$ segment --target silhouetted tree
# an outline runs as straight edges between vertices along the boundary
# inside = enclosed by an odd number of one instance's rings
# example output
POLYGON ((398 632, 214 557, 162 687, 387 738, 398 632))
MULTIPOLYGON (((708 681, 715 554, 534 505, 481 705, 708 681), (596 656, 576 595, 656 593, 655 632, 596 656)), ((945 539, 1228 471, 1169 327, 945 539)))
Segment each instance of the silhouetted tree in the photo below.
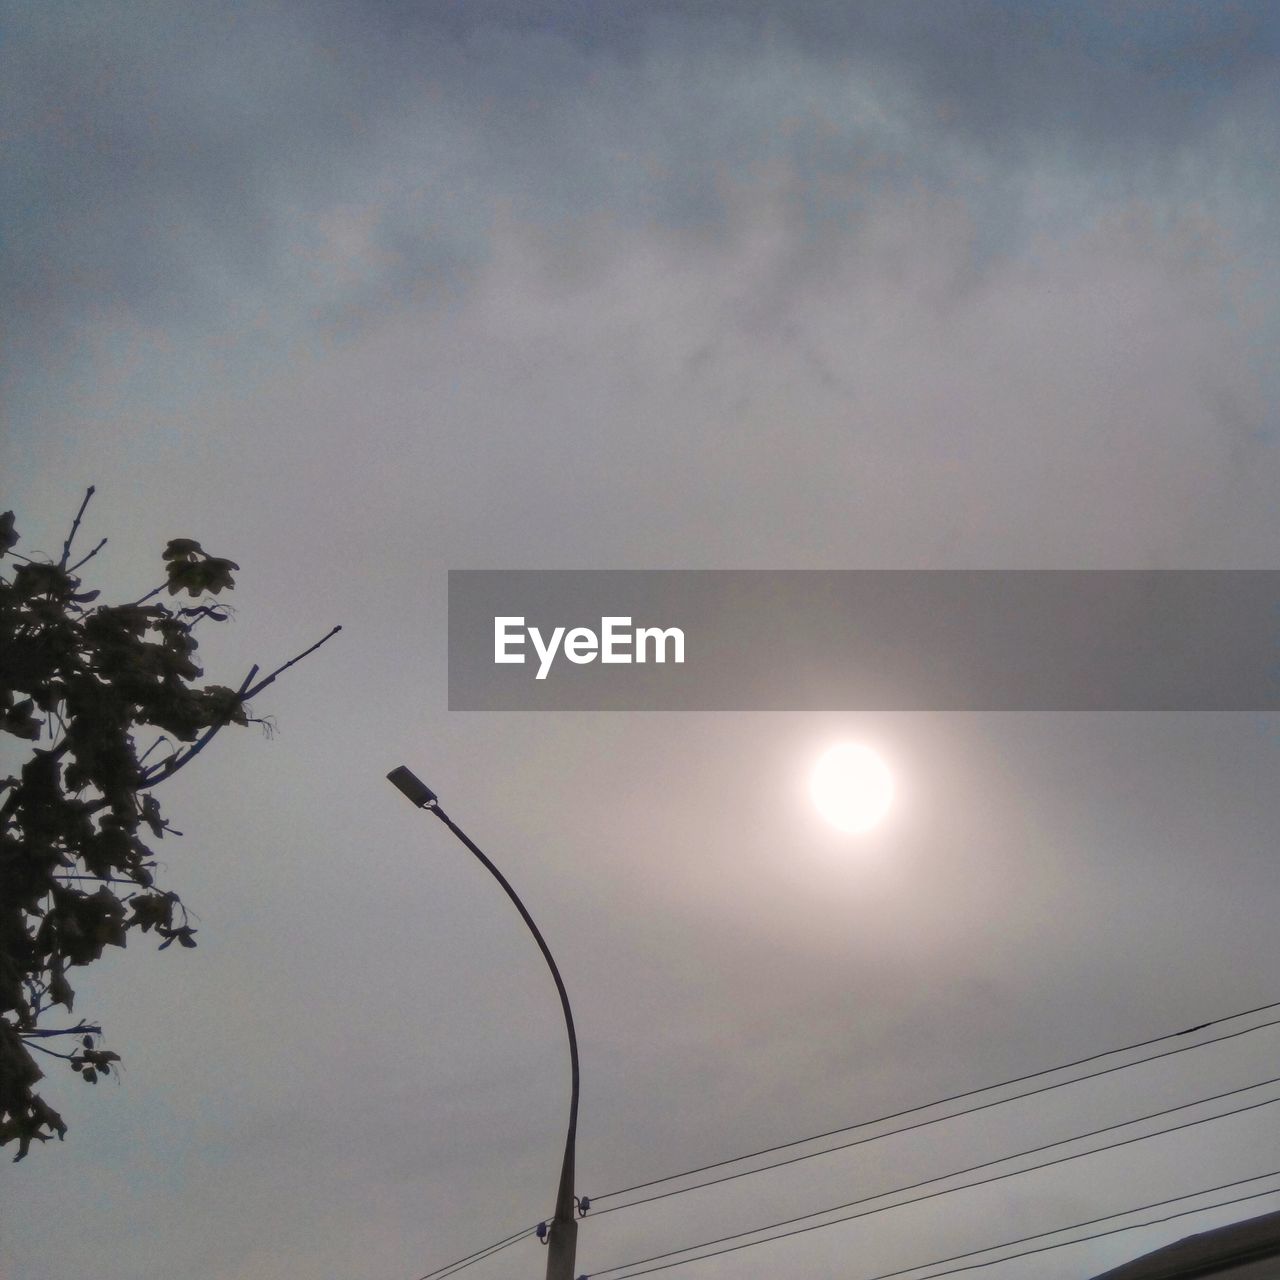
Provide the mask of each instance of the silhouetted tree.
POLYGON ((111 1073, 119 1055, 102 1047, 100 1026, 85 1023, 49 1028, 41 1022, 57 1005, 70 1012, 75 998, 68 971, 99 959, 105 946, 123 946, 132 929, 157 936, 160 949, 195 946, 194 932, 178 894, 155 884, 155 859, 145 840, 176 833, 163 816, 153 790, 191 762, 223 726, 254 723, 246 702, 341 628, 264 677, 253 667, 237 687, 197 683, 203 673, 196 660, 198 625, 226 621, 228 610, 213 597, 233 587, 234 562, 209 555, 193 539, 172 539, 163 553, 166 581, 129 604, 97 604, 98 591, 84 590, 78 572, 105 546, 106 538, 74 564, 72 546, 93 491, 90 486, 57 561, 17 556, 13 512, 0 515, 0 559, 8 561, 0 575, 0 729, 33 744, 18 776, 0 780, 0 1146, 16 1139, 21 1160, 33 1141, 65 1136, 64 1120, 35 1092, 42 1075, 34 1053, 61 1058, 88 1083, 111 1073), (184 607, 156 598, 188 596, 184 607))

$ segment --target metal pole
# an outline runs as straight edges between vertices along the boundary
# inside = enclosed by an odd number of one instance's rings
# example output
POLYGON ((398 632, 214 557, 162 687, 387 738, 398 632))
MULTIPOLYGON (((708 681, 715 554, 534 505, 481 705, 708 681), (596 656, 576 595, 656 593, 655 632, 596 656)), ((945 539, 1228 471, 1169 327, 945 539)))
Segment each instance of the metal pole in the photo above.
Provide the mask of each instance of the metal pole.
POLYGON ((571 1073, 571 1093, 569 1121, 554 1214, 548 1235, 548 1256, 546 1280, 572 1280, 576 1253, 577 1225, 573 1192, 575 1148, 579 1092, 579 1063, 576 1033, 566 990, 556 963, 537 925, 506 878, 486 855, 440 807, 436 795, 405 766, 399 766, 387 775, 388 779, 418 807, 432 811, 492 874, 514 904, 531 932, 549 967, 562 1005, 569 1042, 571 1073))

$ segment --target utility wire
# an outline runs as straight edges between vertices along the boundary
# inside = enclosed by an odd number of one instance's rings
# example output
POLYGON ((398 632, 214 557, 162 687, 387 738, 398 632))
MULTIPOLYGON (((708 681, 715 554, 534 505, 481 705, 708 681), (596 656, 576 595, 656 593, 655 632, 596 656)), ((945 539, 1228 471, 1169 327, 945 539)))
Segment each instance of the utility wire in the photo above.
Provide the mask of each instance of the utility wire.
MULTIPOLYGON (((790 1226, 890 1196, 920 1189, 948 1179, 975 1172, 1123 1128, 1280 1082, 1280 1077, 1268 1080, 1038 1146, 909 1184, 795 1217, 592 1272, 593 1277, 605 1276, 628 1270, 695 1250, 742 1240, 747 1236, 790 1226)), ((825 1222, 814 1223, 762 1239, 735 1244, 715 1252, 677 1260, 650 1269, 659 1270, 831 1226, 1047 1168, 1264 1107, 1280 1101, 1279 1096, 1214 1115, 1193 1120, 1084 1151, 1069 1154, 1019 1169, 1010 1170, 956 1186, 936 1190, 893 1204, 867 1209, 825 1222)))
POLYGON ((533 1234, 537 1226, 531 1226, 452 1262, 435 1269, 422 1276, 418 1280, 441 1280, 462 1270, 476 1262, 482 1261, 515 1243, 533 1234))
MULTIPOLYGON (((916 1280, 937 1280, 941 1277, 1000 1264, 1008 1261, 1154 1225, 1279 1193, 1280 1186, 1205 1205, 1197 1206, 1143 1222, 1134 1223, 981 1262, 951 1268, 948 1264, 997 1250, 1046 1239, 1051 1236, 1162 1207, 1184 1200, 1196 1198, 1266 1178, 1280 1176, 1280 1170, 1209 1188, 1077 1223, 1072 1225, 893 1271, 881 1273, 867 1280, 891 1280, 928 1267, 945 1266, 947 1270, 929 1272, 916 1280)), ((624 1280, 685 1264, 678 1262, 631 1273, 624 1280)))
MULTIPOLYGON (((1155 1225, 1200 1213, 1280 1193, 1280 1187, 1277 1187, 1179 1211, 1146 1221, 1113 1228, 1074 1239, 1006 1255, 1002 1258, 931 1272, 916 1280, 937 1280, 941 1277, 1000 1264, 1004 1262, 1155 1225)), ((1165 1201, 1157 1202, 1139 1209, 1133 1209, 1059 1230, 1072 1230, 1136 1212, 1145 1212, 1183 1199, 1194 1198, 1265 1177, 1278 1175, 1274 1173, 1244 1180, 1165 1201)), ((991 1248, 1002 1248, 1043 1238, 1058 1232, 1048 1232, 991 1248)), ((925 1265, 936 1266, 959 1260, 970 1255, 964 1254, 925 1265)), ((892 1276, 904 1274, 900 1271, 896 1273, 883 1273, 871 1280, 892 1280, 892 1276)), ((920 1270, 916 1267, 907 1270, 920 1270)))
MULTIPOLYGON (((1174 1033, 1166 1034, 1087 1056, 1053 1067, 1039 1070, 978 1088, 954 1094, 872 1119, 844 1126, 733 1157, 695 1167, 591 1197, 593 1203, 739 1162, 910 1115, 939 1106, 1067 1070, 1122 1053, 1144 1048, 1245 1017, 1280 1008, 1280 1000, 1205 1022, 1174 1033)), ((1277 1024, 1269 1022, 1247 1030, 1252 1031, 1277 1024)), ((1217 1038, 1229 1039, 1248 1031, 1217 1038)), ((1219 1041, 1209 1040, 1200 1043, 1209 1044, 1219 1041)))
MULTIPOLYGON (((914 1106, 879 1117, 686 1170, 591 1197, 596 1202, 758 1157, 922 1112, 929 1109, 1088 1064, 1118 1054, 1144 1048, 1256 1014, 1280 1008, 1280 1000, 1215 1019, 1175 1032, 1083 1057, 1076 1060, 914 1106)), ((1280 1024, 1278 1019, 1145 1058, 999 1100, 1013 1101, 1189 1050, 1204 1047, 1280 1024)), ((440 1280, 534 1233, 535 1226, 530 1226, 425 1274, 418 1280, 440 1280)), ((999 1104, 994 1102, 961 1110, 851 1143, 823 1149, 797 1158, 805 1159, 966 1115, 999 1104)), ((745 1175, 741 1173, 594 1211, 593 1217, 693 1190, 745 1175)), ((750 1174, 796 1162, 789 1159, 746 1171, 750 1174)))
MULTIPOLYGON (((596 1216, 649 1203, 819 1157, 909 1132, 1086 1081, 1158 1060, 1244 1036, 1260 1030, 1280 1025, 1280 1018, 1191 1044, 1178 1047, 1060 1081, 1042 1085, 1014 1094, 918 1121, 864 1137, 720 1176, 597 1210, 596 1216)), ((868 1121, 808 1139, 802 1139, 714 1165, 703 1167, 710 1169, 793 1147, 816 1139, 871 1126, 925 1110, 941 1103, 930 1103, 868 1121)), ((1003 1086, 993 1085, 958 1097, 971 1097, 1003 1086)), ((651 1186, 698 1171, 690 1170, 684 1175, 673 1175, 668 1179, 659 1179, 640 1186, 651 1186)), ((1079 1062, 1067 1066, 1083 1065, 1079 1062)), ((1084 1059, 1084 1064, 1094 1059, 1084 1059)), ((1174 1033, 1181 1036, 1187 1032, 1174 1033)), ((954 1099, 939 1100, 946 1102, 954 1099)))

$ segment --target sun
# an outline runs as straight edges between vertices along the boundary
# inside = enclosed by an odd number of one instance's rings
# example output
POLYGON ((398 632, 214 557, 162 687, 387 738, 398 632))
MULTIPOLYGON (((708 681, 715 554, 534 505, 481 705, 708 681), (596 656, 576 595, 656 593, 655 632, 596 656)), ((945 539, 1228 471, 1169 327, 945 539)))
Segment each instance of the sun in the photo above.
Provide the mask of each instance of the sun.
POLYGON ((810 777, 810 793, 817 808, 825 819, 840 830, 851 833, 865 832, 880 823, 892 805, 895 789, 892 774, 882 758, 868 747, 858 744, 842 744, 829 749, 818 761, 810 777))

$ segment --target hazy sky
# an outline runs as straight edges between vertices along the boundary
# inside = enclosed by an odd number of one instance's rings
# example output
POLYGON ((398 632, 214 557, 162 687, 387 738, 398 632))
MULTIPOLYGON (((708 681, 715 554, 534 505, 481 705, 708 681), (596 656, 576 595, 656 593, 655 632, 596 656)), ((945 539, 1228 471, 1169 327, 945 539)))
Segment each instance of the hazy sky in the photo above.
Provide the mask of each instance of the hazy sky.
MULTIPOLYGON (((445 577, 448 568, 1273 568, 1278 567, 1278 12, 1268 3, 692 3, 113 3, 3 3, 3 478, 26 550, 57 551, 86 484, 98 485, 83 536, 110 538, 98 580, 120 594, 154 586, 165 540, 186 535, 239 562, 235 624, 205 642, 211 679, 279 663, 340 622, 344 633, 260 698, 279 734, 227 733, 161 797, 183 840, 164 841, 165 879, 198 915, 199 949, 155 956, 143 937, 80 977, 76 1013, 102 1021, 126 1074, 93 1088, 50 1070, 47 1092, 71 1133, 3 1172, 0 1265, 13 1280, 410 1280, 550 1214, 563 1139, 569 1071, 556 995, 531 939, 483 868, 383 780, 405 761, 510 876, 550 941, 573 999, 583 1059, 578 1191, 592 1196, 1276 1001, 1280 716, 466 713, 446 710, 445 577), (889 822, 860 840, 826 829, 804 795, 808 767, 844 737, 872 742, 896 770, 901 796, 889 822)), ((583 1223, 577 1269, 585 1273, 792 1216, 1271 1077, 1275 1029, 927 1130, 583 1223)), ((670 1272, 694 1280, 865 1277, 1280 1168, 1278 1106, 670 1272)), ((995 1280, 1076 1280, 1188 1232, 1280 1207, 1275 1196, 989 1269, 995 1280)), ((542 1274, 543 1251, 526 1240, 465 1273, 494 1280, 542 1274)))

